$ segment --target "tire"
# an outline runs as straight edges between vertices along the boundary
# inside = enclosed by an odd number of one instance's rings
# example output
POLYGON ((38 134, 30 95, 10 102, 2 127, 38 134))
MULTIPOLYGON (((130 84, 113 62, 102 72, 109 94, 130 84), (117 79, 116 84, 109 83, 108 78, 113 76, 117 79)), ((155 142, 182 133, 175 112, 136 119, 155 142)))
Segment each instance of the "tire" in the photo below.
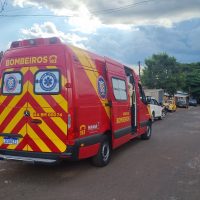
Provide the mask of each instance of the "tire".
POLYGON ((155 113, 153 111, 152 115, 152 119, 151 117, 152 124, 155 120, 155 113))
POLYGON ((161 116, 160 115, 159 120, 163 120, 161 119, 165 118, 166 114, 164 110, 163 109, 161 116))
POLYGON ((97 155, 92 158, 92 163, 93 165, 98 167, 102 167, 106 166, 109 162, 111 158, 111 146, 108 138, 105 134, 104 137, 100 145, 99 150, 97 154, 97 155))
POLYGON ((144 140, 149 140, 151 138, 152 132, 152 127, 150 123, 148 126, 147 124, 147 131, 143 134, 141 135, 141 139, 144 140))

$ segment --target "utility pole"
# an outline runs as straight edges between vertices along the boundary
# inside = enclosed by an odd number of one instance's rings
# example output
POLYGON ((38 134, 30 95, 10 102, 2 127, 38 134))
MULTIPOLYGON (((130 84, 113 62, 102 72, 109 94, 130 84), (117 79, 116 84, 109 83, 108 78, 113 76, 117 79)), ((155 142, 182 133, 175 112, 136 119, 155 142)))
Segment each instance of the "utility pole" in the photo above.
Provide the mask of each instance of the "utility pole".
POLYGON ((0 13, 2 13, 3 12, 5 7, 7 4, 6 0, 3 1, 1 0, 0 5, 0 13))

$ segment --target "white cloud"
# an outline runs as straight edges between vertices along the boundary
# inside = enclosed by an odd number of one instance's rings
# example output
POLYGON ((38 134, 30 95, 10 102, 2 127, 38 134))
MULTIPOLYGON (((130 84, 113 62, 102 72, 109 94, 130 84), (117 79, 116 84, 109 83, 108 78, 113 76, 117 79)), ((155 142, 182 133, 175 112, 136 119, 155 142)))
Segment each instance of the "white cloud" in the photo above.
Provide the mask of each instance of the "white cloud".
POLYGON ((55 25, 51 22, 45 22, 42 24, 34 24, 31 28, 27 29, 21 29, 22 36, 25 38, 31 38, 48 37, 55 37, 55 36, 60 38, 63 42, 67 42, 73 45, 77 46, 81 48, 85 48, 85 46, 81 43, 86 40, 88 39, 85 37, 80 37, 80 36, 76 34, 72 34, 70 33, 66 34, 63 32, 58 30, 55 25))
POLYGON ((79 8, 79 13, 75 15, 78 15, 74 17, 70 17, 66 22, 72 27, 73 27, 73 31, 76 31, 89 34, 96 32, 97 29, 102 25, 100 21, 97 17, 93 16, 90 14, 85 6, 83 6, 79 8))
POLYGON ((59 16, 72 16, 70 17, 65 17, 68 19, 64 20, 71 26, 73 31, 89 34, 96 32, 96 31, 102 24, 100 20, 95 16, 91 14, 86 6, 83 2, 79 1, 72 0, 64 1, 65 0, 49 1, 45 0, 41 2, 40 0, 14 0, 12 5, 17 6, 24 7, 27 5, 31 5, 48 8, 51 11, 56 15, 59 16))
POLYGON ((147 1, 135 0, 131 2, 128 0, 117 0, 113 1, 101 0, 66 0, 55 0, 57 1, 49 0, 13 0, 13 5, 23 7, 27 5, 33 5, 48 8, 57 15, 72 15, 75 17, 69 18, 69 23, 74 26, 76 30, 90 33, 95 31, 102 24, 125 24, 137 26, 140 25, 154 25, 168 27, 172 27, 174 23, 175 23, 194 18, 200 18, 200 11, 199 13, 200 1, 198 0, 181 0, 181 2, 176 0, 151 0, 147 1))

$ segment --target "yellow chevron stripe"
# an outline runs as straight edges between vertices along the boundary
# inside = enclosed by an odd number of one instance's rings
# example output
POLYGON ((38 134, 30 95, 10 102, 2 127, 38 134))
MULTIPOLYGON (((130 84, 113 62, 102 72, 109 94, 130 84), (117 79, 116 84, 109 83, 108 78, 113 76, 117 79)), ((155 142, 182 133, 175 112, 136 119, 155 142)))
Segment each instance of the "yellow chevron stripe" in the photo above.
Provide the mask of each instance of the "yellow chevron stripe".
POLYGON ((38 126, 40 127, 40 128, 47 136, 55 145, 61 152, 64 152, 66 149, 66 144, 57 137, 57 136, 43 120, 43 124, 38 126))
POLYGON ((24 115, 25 108, 23 108, 27 106, 26 105, 25 103, 24 106, 15 114, 14 118, 12 118, 10 122, 7 125, 3 131, 5 133, 11 133, 14 128, 17 124, 17 123, 21 121, 24 115))
POLYGON ((68 112, 68 103, 65 98, 61 95, 52 95, 51 97, 58 103, 63 110, 64 112, 68 112))
POLYGON ((27 144, 23 149, 23 151, 27 151, 27 144))
POLYGON ((26 73, 29 69, 29 67, 23 67, 19 69, 17 68, 11 68, 5 69, 5 72, 11 72, 14 71, 12 72, 17 71, 21 71, 23 75, 26 74, 26 73))
MULTIPOLYGON (((33 86, 30 82, 29 85, 29 92, 36 101, 40 106, 46 113, 55 112, 56 112, 48 103, 41 95, 34 95, 33 92, 33 86)), ((60 130, 65 134, 67 133, 67 124, 62 118, 58 117, 54 117, 50 118, 52 119, 60 130)), ((28 106, 29 108, 29 105, 28 106)))
POLYGON ((33 151, 33 150, 30 146, 29 144, 28 147, 28 151, 34 152, 33 151))
POLYGON ((9 68, 5 69, 5 72, 10 72, 14 70, 14 68, 9 68))
POLYGON ((0 137, 0 147, 3 143, 3 137, 0 137))
POLYGON ((30 67, 30 71, 31 71, 34 76, 35 74, 39 69, 38 67, 32 66, 34 67, 30 67))
POLYGON ((14 97, 6 108, 6 110, 5 108, 1 114, 0 122, 0 126, 2 123, 11 111, 18 103, 23 97, 24 96, 26 92, 26 88, 28 87, 28 80, 24 85, 23 93, 21 95, 17 95, 14 97))
POLYGON ((46 66, 46 68, 51 69, 57 69, 57 66, 46 66))
POLYGON ((75 47, 71 46, 70 46, 71 48, 74 52, 78 58, 88 77, 96 92, 97 96, 98 96, 100 101, 106 112, 108 117, 110 118, 110 108, 104 105, 109 102, 108 101, 107 99, 101 99, 99 96, 98 91, 97 80, 99 76, 99 74, 94 63, 88 54, 84 51, 75 47), (90 70, 88 70, 88 66, 89 67, 95 70, 94 71, 90 70))
POLYGON ((0 104, 2 104, 5 100, 7 97, 7 96, 0 95, 0 104))
MULTIPOLYGON (((38 125, 43 132, 55 145, 61 152, 64 152, 66 149, 66 144, 63 143, 58 137, 55 132, 53 132, 49 126, 40 118, 37 118, 43 121, 42 122, 40 125, 38 125)), ((34 108, 31 107, 31 105, 29 105, 29 111, 32 112, 30 113, 35 112, 34 108)), ((33 137, 34 143, 35 141, 37 145, 37 139, 36 141, 33 137)), ((28 132, 29 134, 29 129, 28 132)))
POLYGON ((30 67, 23 67, 23 69, 22 67, 20 71, 22 72, 23 76, 24 75, 28 72, 29 68, 30 67))
MULTIPOLYGON (((19 132, 22 136, 25 136, 26 132, 26 123, 19 132)), ((14 145, 8 145, 7 149, 13 150, 14 149, 18 146, 14 145)), ((24 138, 19 138, 19 145, 20 143, 23 139, 24 138)), ((23 147, 26 148, 27 151, 27 146, 23 147)))
POLYGON ((51 152, 51 151, 45 143, 35 132, 30 126, 30 125, 27 124, 27 131, 30 138, 35 142, 42 152, 51 152))

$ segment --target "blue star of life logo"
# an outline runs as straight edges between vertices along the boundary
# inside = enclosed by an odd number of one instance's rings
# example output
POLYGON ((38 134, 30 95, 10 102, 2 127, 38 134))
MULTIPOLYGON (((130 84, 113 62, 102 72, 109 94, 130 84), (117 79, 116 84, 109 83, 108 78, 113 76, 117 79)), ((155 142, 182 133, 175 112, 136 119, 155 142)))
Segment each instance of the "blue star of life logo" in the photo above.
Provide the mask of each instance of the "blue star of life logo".
POLYGON ((15 90, 17 85, 17 81, 15 76, 10 76, 6 79, 5 83, 5 87, 8 92, 11 92, 15 90))
POLYGON ((55 75, 56 74, 54 74, 51 72, 47 72, 43 74, 40 79, 40 87, 45 91, 50 91, 54 90, 58 81, 55 75))

